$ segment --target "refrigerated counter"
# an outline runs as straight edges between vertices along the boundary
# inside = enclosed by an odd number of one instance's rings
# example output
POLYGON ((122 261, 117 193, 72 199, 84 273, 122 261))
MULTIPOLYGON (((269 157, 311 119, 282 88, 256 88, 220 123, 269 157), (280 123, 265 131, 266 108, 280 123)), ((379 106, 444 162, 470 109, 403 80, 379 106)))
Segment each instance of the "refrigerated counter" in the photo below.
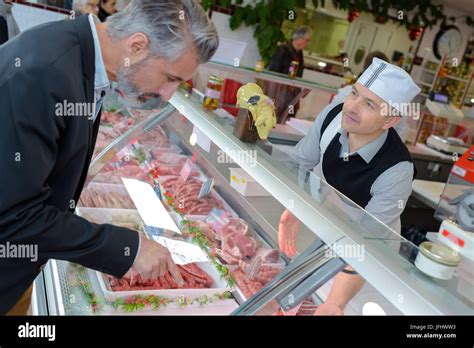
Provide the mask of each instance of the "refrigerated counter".
MULTIPOLYGON (((183 233, 181 221, 193 218, 176 214, 180 210, 167 200, 163 187, 163 174, 149 175, 150 163, 142 150, 151 144, 160 157, 164 146, 177 158, 187 157, 203 182, 213 179, 212 197, 220 201, 219 206, 233 215, 232 219, 240 218, 259 247, 271 251, 279 250, 277 234, 280 215, 286 208, 302 222, 302 229, 297 240, 298 255, 292 260, 281 254, 270 263, 260 262, 257 270, 263 270, 262 264, 279 271, 272 273, 272 278, 258 284, 248 281, 256 274, 240 271, 239 267, 255 266, 254 258, 242 258, 236 263, 220 258, 213 258, 207 271, 213 276, 215 291, 196 293, 175 291, 162 296, 149 298, 158 306, 152 307, 143 305, 143 297, 126 297, 109 299, 110 291, 104 292, 104 280, 98 272, 63 261, 50 260, 35 283, 34 315, 116 315, 135 314, 158 315, 200 315, 213 314, 258 315, 292 314, 304 307, 313 309, 325 300, 333 277, 349 264, 368 282, 345 309, 346 314, 362 314, 362 307, 367 302, 377 302, 387 314, 428 315, 473 315, 474 305, 459 290, 457 277, 447 281, 439 281, 425 275, 414 266, 413 262, 418 252, 418 247, 405 239, 350 201, 312 173, 299 168, 266 146, 241 142, 233 134, 233 126, 231 121, 203 108, 197 97, 179 90, 163 108, 154 112, 107 146, 92 162, 86 191, 97 185, 118 185, 125 182, 122 178, 136 179, 151 187, 183 233), (232 187, 230 168, 242 168, 268 193, 264 196, 244 196, 232 187), (124 173, 123 166, 139 166, 140 171, 124 173), (130 162, 116 164, 118 154, 130 162), (166 137, 168 143, 155 144, 166 137), (145 147, 138 146, 141 141, 145 147)), ((167 237, 181 241, 183 236, 166 229, 152 227, 141 197, 122 188, 125 202, 133 201, 140 209, 133 210, 137 221, 133 227, 150 238, 167 237)), ((84 191, 77 213, 87 217, 88 205, 84 191)), ((118 220, 108 219, 109 224, 119 221, 122 215, 118 214, 118 220)), ((205 249, 207 244, 197 243, 205 249)), ((196 218, 205 220, 206 216, 196 218)))

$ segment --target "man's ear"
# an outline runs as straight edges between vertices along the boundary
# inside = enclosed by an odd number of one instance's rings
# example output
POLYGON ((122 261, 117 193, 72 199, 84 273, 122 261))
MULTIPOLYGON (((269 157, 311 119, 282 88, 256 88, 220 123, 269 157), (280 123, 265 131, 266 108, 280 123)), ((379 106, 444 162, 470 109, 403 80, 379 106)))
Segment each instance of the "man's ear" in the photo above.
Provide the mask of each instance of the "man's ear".
POLYGON ((143 33, 139 32, 140 33, 135 33, 129 37, 126 41, 126 48, 128 56, 140 60, 148 55, 149 45, 149 40, 147 36, 143 33))
POLYGON ((401 122, 401 116, 385 116, 386 119, 384 123, 382 128, 385 130, 395 126, 401 122))

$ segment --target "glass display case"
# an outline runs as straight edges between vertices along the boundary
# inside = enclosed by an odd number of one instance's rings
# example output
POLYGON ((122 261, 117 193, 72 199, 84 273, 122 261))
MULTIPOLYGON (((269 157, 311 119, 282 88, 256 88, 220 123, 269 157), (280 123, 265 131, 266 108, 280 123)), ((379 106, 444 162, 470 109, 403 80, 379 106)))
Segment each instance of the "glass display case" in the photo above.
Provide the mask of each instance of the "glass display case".
POLYGON ((184 288, 180 288, 168 277, 151 281, 114 278, 69 262, 50 260, 35 284, 34 313, 42 315, 195 315, 218 314, 249 315, 311 315, 325 299, 334 276, 349 264, 367 283, 344 310, 346 314, 361 314, 365 303, 376 302, 386 314, 431 315, 474 315, 474 303, 457 291, 456 277, 448 281, 439 281, 420 272, 413 264, 419 249, 352 202, 313 173, 299 167, 289 157, 267 143, 247 144, 233 136, 234 120, 204 109, 198 97, 180 89, 167 104, 161 104, 99 152, 91 164, 87 183, 75 213, 94 222, 116 224, 134 229, 143 235, 169 247, 186 281, 184 288), (278 251, 278 228, 281 214, 286 208, 301 221, 302 227, 296 242, 297 256, 291 259, 278 251), (249 195, 235 185, 249 182, 261 188, 259 195, 249 195), (240 178, 236 173, 235 168, 243 170, 240 178))
POLYGON ((235 66, 216 62, 209 62, 200 66, 196 87, 200 90, 204 90, 204 84, 207 83, 209 75, 217 75, 222 78, 226 79, 221 95, 220 106, 235 116, 237 115, 238 110, 235 106, 236 102, 235 96, 238 89, 241 85, 249 82, 253 82, 259 84, 267 95, 273 99, 277 108, 278 123, 282 124, 291 117, 297 115, 302 118, 308 118, 313 119, 324 106, 329 102, 333 95, 337 94, 337 90, 343 81, 343 78, 321 73, 316 74, 317 78, 314 77, 315 72, 309 73, 317 83, 304 78, 289 78, 287 74, 278 73, 265 69, 259 73, 252 67, 248 67, 240 65, 235 66))

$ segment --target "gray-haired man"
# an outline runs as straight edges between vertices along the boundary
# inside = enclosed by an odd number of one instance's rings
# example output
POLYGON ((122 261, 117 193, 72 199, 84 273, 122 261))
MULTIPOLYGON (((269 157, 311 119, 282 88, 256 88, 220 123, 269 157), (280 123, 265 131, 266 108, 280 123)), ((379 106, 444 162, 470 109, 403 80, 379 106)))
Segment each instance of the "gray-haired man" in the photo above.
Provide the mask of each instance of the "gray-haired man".
POLYGON ((19 258, 0 258, 0 314, 25 314, 29 301, 32 283, 43 265, 51 258, 71 261, 119 277, 133 269, 145 278, 160 276, 169 271, 179 284, 183 281, 167 249, 147 239, 141 239, 135 231, 115 226, 94 224, 72 213, 83 187, 97 135, 102 99, 111 81, 117 81, 121 90, 130 97, 138 97, 143 94, 160 96, 168 100, 176 90, 180 82, 190 78, 200 63, 208 61, 217 49, 218 39, 216 29, 196 0, 133 0, 122 12, 109 17, 107 23, 101 23, 92 15, 78 17, 74 20, 54 22, 25 32, 17 38, 0 47, 0 150, 0 244, 36 245, 38 249, 37 261, 19 258), (91 105, 93 111, 77 117, 66 117, 56 114, 56 105, 66 102, 91 105))
MULTIPOLYGON (((307 48, 312 36, 312 31, 310 27, 306 26, 300 26, 292 34, 291 41, 285 42, 278 47, 273 55, 267 68, 271 71, 288 74, 292 61, 298 62, 296 77, 303 77, 304 63, 303 50, 307 48)), ((265 94, 274 99, 277 112, 278 122, 281 123, 285 120, 284 114, 288 107, 292 106, 294 109, 289 112, 290 116, 295 116, 299 108, 299 103, 292 105, 291 103, 300 92, 300 88, 272 82, 265 82, 264 90, 265 94)))

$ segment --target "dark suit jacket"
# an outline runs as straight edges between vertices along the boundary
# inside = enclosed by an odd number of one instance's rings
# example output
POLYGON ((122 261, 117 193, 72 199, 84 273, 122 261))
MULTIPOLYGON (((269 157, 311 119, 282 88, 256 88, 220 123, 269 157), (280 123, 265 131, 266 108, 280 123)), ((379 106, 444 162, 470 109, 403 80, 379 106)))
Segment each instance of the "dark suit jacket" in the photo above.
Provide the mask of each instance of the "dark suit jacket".
POLYGON ((304 64, 303 51, 296 51, 293 47, 290 40, 289 42, 286 42, 279 46, 272 57, 268 66, 268 70, 277 72, 285 74, 288 74, 290 65, 292 60, 300 62, 299 64, 296 76, 298 77, 302 77, 304 68, 304 64))
POLYGON ((36 245, 38 249, 38 260, 34 262, 27 258, 0 257, 0 314, 7 312, 34 280, 40 271, 40 267, 50 259, 68 260, 119 277, 129 269, 135 258, 139 242, 137 233, 128 229, 107 225, 94 224, 74 214, 74 203, 78 201, 86 176, 96 138, 100 116, 95 123, 86 117, 60 117, 55 114, 57 103, 69 102, 94 103, 94 45, 88 17, 82 16, 74 20, 49 23, 25 32, 0 47, 0 245, 36 245))

